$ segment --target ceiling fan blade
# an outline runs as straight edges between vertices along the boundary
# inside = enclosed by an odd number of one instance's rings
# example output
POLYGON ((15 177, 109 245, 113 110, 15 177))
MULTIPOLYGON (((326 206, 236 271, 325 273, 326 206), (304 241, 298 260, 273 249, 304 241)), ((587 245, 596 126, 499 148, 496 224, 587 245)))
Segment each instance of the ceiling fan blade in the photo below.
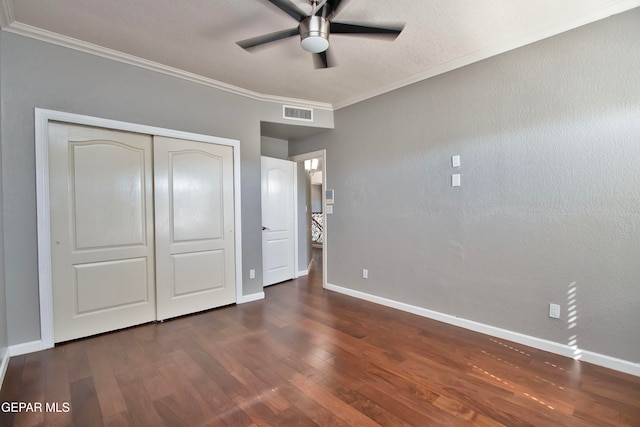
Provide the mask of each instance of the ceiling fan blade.
POLYGON ((328 68, 328 63, 326 53, 326 51, 318 53, 316 53, 312 54, 314 65, 316 69, 328 68))
POLYGON ((249 49, 261 45, 300 34, 298 27, 289 29, 283 30, 259 36, 236 42, 239 46, 245 49, 249 49))
POLYGON ((349 1, 345 0, 328 0, 329 7, 329 11, 328 18, 331 19, 335 17, 339 12, 342 7, 349 1))
POLYGON ((335 62, 333 59, 333 55, 330 53, 328 48, 327 50, 319 53, 312 54, 315 68, 320 69, 330 68, 334 66, 335 62))
POLYGON ((358 24, 354 24, 335 22, 330 22, 330 32, 333 34, 372 34, 387 35, 396 37, 400 34, 404 27, 405 26, 370 26, 358 24))
POLYGON ((287 0, 267 0, 271 3, 295 19, 299 22, 300 21, 308 15, 302 11, 294 4, 287 0))

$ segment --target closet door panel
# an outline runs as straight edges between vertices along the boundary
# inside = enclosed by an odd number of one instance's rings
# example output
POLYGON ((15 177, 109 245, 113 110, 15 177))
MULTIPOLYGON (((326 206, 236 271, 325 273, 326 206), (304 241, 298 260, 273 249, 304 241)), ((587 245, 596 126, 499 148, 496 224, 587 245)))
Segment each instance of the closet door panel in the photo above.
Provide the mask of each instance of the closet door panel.
POLYGON ((171 225, 174 243, 202 240, 224 239, 224 223, 222 177, 223 167, 221 158, 197 152, 174 152, 171 156, 171 162, 170 166, 171 180, 170 196, 173 207, 173 216, 171 225))
POLYGON ((54 341, 59 342, 109 331, 151 321, 156 318, 153 216, 152 141, 151 136, 68 124, 49 123, 49 148, 52 270, 54 311, 54 341))
POLYGON ((158 319, 164 319, 235 303, 235 242, 233 168, 233 147, 162 137, 154 137, 154 158, 157 284, 157 301, 158 319))

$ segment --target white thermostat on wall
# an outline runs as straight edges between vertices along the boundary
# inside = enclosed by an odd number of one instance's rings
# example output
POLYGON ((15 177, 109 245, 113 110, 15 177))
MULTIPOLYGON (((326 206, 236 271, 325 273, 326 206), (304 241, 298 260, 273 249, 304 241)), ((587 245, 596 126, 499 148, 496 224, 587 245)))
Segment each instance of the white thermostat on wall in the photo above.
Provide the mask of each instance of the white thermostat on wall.
POLYGON ((334 204, 334 190, 332 189, 328 189, 325 193, 326 200, 326 204, 334 204))

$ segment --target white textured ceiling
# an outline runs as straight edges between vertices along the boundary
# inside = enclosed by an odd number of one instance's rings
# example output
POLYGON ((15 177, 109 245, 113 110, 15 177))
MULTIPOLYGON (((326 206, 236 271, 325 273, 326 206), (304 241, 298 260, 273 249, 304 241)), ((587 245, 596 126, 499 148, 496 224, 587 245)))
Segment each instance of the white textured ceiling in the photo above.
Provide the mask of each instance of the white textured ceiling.
MULTIPOLYGON (((0 23, 4 21, 6 30, 51 40, 71 38, 90 44, 136 57, 262 95, 311 101, 339 108, 382 92, 438 74, 638 6, 640 0, 395 0, 346 0, 335 21, 374 23, 405 23, 404 32, 394 41, 357 36, 331 35, 331 52, 338 66, 327 69, 314 69, 311 55, 300 48, 297 36, 248 52, 236 45, 236 41, 296 26, 296 21, 265 0, 0 0, 0 23)), ((292 0, 300 9, 310 10, 306 0, 292 0)))

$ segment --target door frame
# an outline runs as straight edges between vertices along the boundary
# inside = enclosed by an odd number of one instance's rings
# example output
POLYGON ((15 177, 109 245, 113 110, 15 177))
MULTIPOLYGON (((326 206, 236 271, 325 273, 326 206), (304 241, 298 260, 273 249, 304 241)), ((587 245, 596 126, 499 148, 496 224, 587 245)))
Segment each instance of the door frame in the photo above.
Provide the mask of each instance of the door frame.
POLYGON ((38 267, 40 311, 41 339, 39 343, 31 343, 30 351, 37 351, 54 347, 53 290, 51 263, 49 168, 49 157, 48 152, 49 140, 48 123, 54 121, 144 134, 170 137, 233 147, 235 247, 236 303, 242 303, 254 300, 253 296, 243 297, 242 281, 242 259, 240 155, 240 142, 236 140, 156 127, 51 110, 35 108, 35 135, 37 226, 38 250, 38 267))
MULTIPOLYGON (((322 268, 323 288, 327 288, 327 272, 328 238, 328 225, 326 207, 326 186, 327 168, 326 149, 321 149, 321 150, 290 156, 288 159, 297 163, 316 158, 321 158, 323 167, 322 174, 322 198, 323 220, 323 234, 322 257, 322 268)), ((300 202, 298 199, 298 192, 294 190, 295 201, 294 212, 294 220, 295 224, 294 233, 295 235, 294 240, 296 260, 296 270, 297 272, 298 255, 298 223, 299 219, 297 213, 297 207, 300 202)), ((294 183, 297 183, 297 179, 294 179, 294 183)), ((295 168, 295 172, 297 175, 297 168, 295 168)))

